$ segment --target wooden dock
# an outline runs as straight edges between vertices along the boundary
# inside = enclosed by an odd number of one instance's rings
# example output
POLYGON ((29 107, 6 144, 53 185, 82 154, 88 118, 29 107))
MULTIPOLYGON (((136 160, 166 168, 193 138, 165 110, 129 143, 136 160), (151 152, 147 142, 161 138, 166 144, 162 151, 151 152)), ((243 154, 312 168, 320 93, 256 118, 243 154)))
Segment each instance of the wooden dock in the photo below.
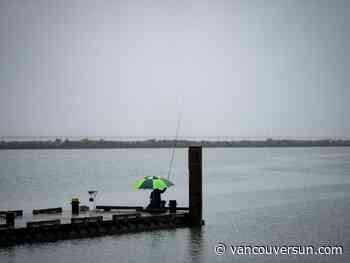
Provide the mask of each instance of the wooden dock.
POLYGON ((106 235, 112 235, 160 229, 166 229, 189 226, 189 221, 188 210, 182 209, 172 214, 168 211, 157 213, 149 213, 143 210, 119 209, 113 209, 106 211, 99 209, 94 211, 80 212, 79 215, 72 215, 70 211, 62 211, 61 213, 35 214, 24 214, 16 218, 14 227, 4 224, 0 224, 0 246, 9 246, 17 244, 43 242, 48 242, 69 239, 92 237, 106 235))
POLYGON ((92 237, 106 235, 111 235, 142 231, 174 228, 181 227, 199 227, 204 224, 202 217, 202 148, 198 146, 189 148, 188 162, 189 166, 189 207, 176 207, 176 200, 169 200, 169 207, 165 207, 159 210, 145 210, 139 206, 98 206, 92 211, 87 211, 87 207, 79 206, 79 199, 73 198, 71 203, 72 207, 72 211, 65 211, 60 207, 33 210, 32 213, 24 213, 20 210, 4 211, 0 211, 0 246, 8 246, 25 243, 29 243, 55 241, 68 239, 92 237))

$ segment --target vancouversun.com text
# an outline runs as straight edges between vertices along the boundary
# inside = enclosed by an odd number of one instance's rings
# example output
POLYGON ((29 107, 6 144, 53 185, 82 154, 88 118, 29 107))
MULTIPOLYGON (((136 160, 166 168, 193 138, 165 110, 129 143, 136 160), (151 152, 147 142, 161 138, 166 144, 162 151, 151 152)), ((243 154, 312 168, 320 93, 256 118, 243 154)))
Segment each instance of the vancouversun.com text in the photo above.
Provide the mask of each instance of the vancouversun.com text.
POLYGON ((311 245, 283 245, 279 246, 275 245, 246 245, 248 244, 240 245, 236 245, 220 242, 215 245, 214 250, 216 255, 219 256, 229 255, 236 256, 259 255, 265 256, 290 255, 300 255, 321 256, 343 255, 343 246, 339 245, 332 245, 318 246, 318 247, 311 245))

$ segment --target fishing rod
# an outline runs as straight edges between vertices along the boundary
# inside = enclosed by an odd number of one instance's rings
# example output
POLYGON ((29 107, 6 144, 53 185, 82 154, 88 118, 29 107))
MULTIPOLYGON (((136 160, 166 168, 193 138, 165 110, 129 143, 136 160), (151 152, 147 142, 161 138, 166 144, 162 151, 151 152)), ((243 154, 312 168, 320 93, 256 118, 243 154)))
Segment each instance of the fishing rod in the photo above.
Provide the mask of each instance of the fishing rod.
MULTIPOLYGON (((178 116, 176 130, 174 145, 172 150, 171 155, 169 166, 167 178, 168 180, 170 177, 174 161, 175 155, 175 151, 179 134, 181 121, 182 117, 182 110, 180 110, 178 116)), ((180 104, 182 107, 182 100, 180 100, 180 104)), ((182 108, 181 106, 180 108, 182 108)))

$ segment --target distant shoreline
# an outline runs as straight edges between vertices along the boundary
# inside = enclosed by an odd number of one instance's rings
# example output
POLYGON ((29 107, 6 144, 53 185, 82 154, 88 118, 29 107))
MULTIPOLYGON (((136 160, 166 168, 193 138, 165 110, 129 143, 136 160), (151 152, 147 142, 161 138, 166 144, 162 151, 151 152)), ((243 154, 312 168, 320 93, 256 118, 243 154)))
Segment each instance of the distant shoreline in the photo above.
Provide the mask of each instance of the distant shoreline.
POLYGON ((328 147, 333 146, 350 147, 350 140, 335 140, 331 139, 315 140, 265 139, 267 140, 240 140, 220 141, 198 140, 158 140, 154 139, 133 141, 135 140, 126 141, 114 140, 93 140, 89 139, 75 140, 65 140, 58 139, 54 140, 41 140, 19 141, 0 141, 0 150, 19 149, 114 149, 137 148, 184 148, 195 145, 210 148, 247 148, 276 147, 328 147))

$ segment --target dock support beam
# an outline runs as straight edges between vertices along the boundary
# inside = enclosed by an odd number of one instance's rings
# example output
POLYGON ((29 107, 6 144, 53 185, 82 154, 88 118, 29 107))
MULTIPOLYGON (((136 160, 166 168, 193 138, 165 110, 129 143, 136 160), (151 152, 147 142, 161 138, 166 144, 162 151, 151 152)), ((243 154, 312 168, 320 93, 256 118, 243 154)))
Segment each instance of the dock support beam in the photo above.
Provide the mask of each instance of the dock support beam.
POLYGON ((202 146, 194 146, 189 148, 188 156, 189 174, 189 216, 190 226, 194 227, 196 226, 200 226, 203 224, 202 217, 202 146))

